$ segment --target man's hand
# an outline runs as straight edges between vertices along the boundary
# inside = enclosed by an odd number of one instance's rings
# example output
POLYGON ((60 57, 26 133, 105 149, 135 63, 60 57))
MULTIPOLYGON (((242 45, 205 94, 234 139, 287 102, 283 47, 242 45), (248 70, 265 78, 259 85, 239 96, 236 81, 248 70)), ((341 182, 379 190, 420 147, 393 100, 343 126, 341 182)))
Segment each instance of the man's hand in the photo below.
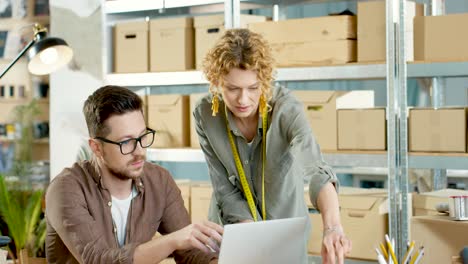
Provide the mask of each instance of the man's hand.
POLYGON ((183 250, 193 248, 197 248, 201 250, 206 253, 212 252, 212 250, 219 252, 219 245, 222 241, 223 227, 219 225, 212 222, 206 221, 197 223, 193 223, 178 231, 169 234, 172 238, 175 243, 175 250, 183 250))
POLYGON ((335 264, 337 259, 339 264, 344 264, 344 259, 347 254, 349 254, 352 248, 352 244, 351 240, 346 237, 341 226, 336 227, 328 228, 324 230, 323 236, 321 253, 322 259, 322 263, 327 264, 335 264))

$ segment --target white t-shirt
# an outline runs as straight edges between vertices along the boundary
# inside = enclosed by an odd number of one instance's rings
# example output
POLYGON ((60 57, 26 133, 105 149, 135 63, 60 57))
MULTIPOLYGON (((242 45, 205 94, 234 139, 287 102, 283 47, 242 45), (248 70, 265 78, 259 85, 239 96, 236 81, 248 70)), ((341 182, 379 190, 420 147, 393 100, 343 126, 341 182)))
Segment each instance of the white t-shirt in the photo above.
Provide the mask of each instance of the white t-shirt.
POLYGON ((112 195, 112 201, 111 212, 114 223, 117 230, 117 236, 120 247, 124 246, 126 230, 126 226, 128 215, 132 199, 136 196, 137 192, 135 188, 132 188, 132 191, 128 198, 121 200, 116 198, 112 195))

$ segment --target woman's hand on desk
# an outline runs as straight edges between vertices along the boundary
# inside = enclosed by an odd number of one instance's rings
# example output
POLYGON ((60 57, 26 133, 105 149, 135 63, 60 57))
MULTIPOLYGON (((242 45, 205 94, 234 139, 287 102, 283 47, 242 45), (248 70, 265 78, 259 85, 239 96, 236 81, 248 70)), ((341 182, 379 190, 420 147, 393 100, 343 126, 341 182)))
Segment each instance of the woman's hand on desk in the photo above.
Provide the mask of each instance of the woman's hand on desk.
POLYGON ((321 252, 322 260, 324 264, 335 264, 337 259, 339 264, 343 264, 345 256, 350 253, 352 248, 352 244, 351 240, 346 237, 341 226, 334 226, 336 227, 326 228, 323 233, 322 246, 321 252))
POLYGON ((197 248, 201 250, 206 253, 212 252, 211 248, 212 249, 217 252, 219 252, 219 246, 221 242, 222 238, 223 231, 224 231, 223 227, 215 223, 207 221, 202 221, 204 222, 193 223, 178 231, 169 234, 172 238, 175 243, 175 250, 183 250, 193 248, 197 248))

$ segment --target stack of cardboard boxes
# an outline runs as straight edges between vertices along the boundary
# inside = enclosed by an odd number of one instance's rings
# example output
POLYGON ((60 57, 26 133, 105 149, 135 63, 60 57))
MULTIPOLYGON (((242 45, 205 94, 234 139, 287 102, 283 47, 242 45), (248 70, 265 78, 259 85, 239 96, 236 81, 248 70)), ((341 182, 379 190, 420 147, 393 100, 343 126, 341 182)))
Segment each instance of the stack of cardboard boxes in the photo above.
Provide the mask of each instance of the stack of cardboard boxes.
MULTIPOLYGON (((425 254, 423 259, 424 263, 434 264, 439 263, 451 263, 452 256, 458 256, 463 248, 468 244, 468 221, 456 221, 448 215, 437 211, 438 205, 444 203, 448 205, 450 196, 459 195, 468 195, 468 191, 446 189, 427 193, 411 194, 408 198, 408 205, 413 207, 408 208, 410 228, 410 239, 416 242, 417 249, 423 245, 425 254)), ((388 232, 388 202, 386 189, 362 189, 342 187, 339 194, 341 221, 346 234, 352 241, 353 249, 349 257, 360 259, 373 260, 377 259, 374 249, 380 242, 384 242, 384 237, 388 232)), ((308 248, 309 254, 320 255, 323 228, 321 216, 309 202, 312 229, 308 248)), ((305 199, 308 200, 308 193, 305 191, 305 199)))
MULTIPOLYGON (((452 256, 456 256, 466 244, 468 235, 468 222, 454 221, 448 216, 441 215, 436 209, 437 203, 449 203, 449 195, 468 195, 468 191, 452 190, 448 189, 429 193, 413 194, 408 197, 408 210, 410 217, 410 238, 415 241, 417 246, 425 246, 424 263, 450 263, 452 256)), ((388 194, 386 189, 366 189, 346 187, 341 187, 339 195, 341 222, 346 234, 353 242, 353 249, 349 257, 354 259, 377 260, 374 248, 384 241, 385 234, 388 234, 388 194)), ((200 221, 208 219, 208 211, 213 190, 210 184, 206 182, 198 183, 190 183, 186 181, 179 181, 178 184, 181 189, 183 198, 190 213, 192 221, 200 221)), ((309 197, 308 187, 304 187, 304 198, 309 208, 309 214, 312 224, 308 247, 308 253, 314 255, 320 255, 323 225, 320 213, 313 207, 309 197)))
POLYGON ((292 66, 301 66, 322 64, 341 64, 356 61, 356 16, 343 15, 341 16, 332 16, 297 19, 292 19, 281 21, 272 21, 250 24, 249 27, 252 31, 259 33, 270 43, 277 66, 283 67, 292 66))
MULTIPOLYGON (((386 14, 385 1, 370 1, 366 2, 358 2, 357 7, 358 20, 357 33, 358 44, 357 46, 358 62, 384 62, 386 59, 386 14)), ((405 39, 406 43, 405 50, 406 56, 408 61, 412 61, 414 57, 413 52, 413 34, 414 30, 413 23, 413 18, 423 16, 424 14, 424 5, 409 1, 407 1, 406 4, 405 39)))
POLYGON ((330 151, 343 150, 386 150, 386 117, 384 108, 374 108, 374 91, 295 91, 292 93, 302 102, 305 112, 314 134, 322 150, 330 151))
MULTIPOLYGON (((284 21, 268 21, 264 16, 240 15, 241 25, 261 34, 271 45, 275 59, 279 67, 336 64, 352 62, 383 62, 386 58, 386 36, 385 1, 358 2, 358 16, 342 15, 282 20, 284 21)), ((174 71, 182 71, 196 69, 200 70, 204 56, 217 40, 225 31, 223 15, 175 18, 136 22, 116 23, 114 34, 114 71, 120 73, 174 71)), ((468 14, 455 14, 440 16, 424 16, 424 5, 408 1, 406 5, 405 38, 406 44, 405 51, 408 61, 425 61, 429 62, 448 61, 468 61, 468 52, 465 48, 468 44, 468 37, 461 37, 455 30, 446 30, 468 23, 468 14)))
MULTIPOLYGON (((223 15, 210 15, 206 16, 161 19, 157 19, 149 21, 128 22, 116 24, 114 30, 114 72, 119 73, 182 71, 197 69, 201 69, 202 62, 205 55, 218 38, 225 32, 223 15)), ((265 16, 241 15, 241 26, 246 28, 248 23, 266 21, 265 16)))
POLYGON ((177 180, 176 182, 181 192, 182 197, 184 201, 184 204, 191 218, 191 222, 196 222, 201 221, 208 220, 208 213, 211 200, 212 192, 212 185, 208 182, 192 182, 189 180, 177 180))
POLYGON ((413 206, 414 216, 411 220, 410 231, 412 240, 416 241, 418 245, 422 245, 425 249, 424 262, 430 264, 451 263, 453 256, 459 256, 462 249, 468 245, 468 221, 455 221, 448 215, 439 213, 436 209, 440 204, 447 204, 451 202, 449 197, 456 195, 468 195, 468 191, 455 190, 451 189, 447 189, 432 192, 413 195, 413 206))
POLYGON ((175 94, 169 95, 151 95, 147 97, 148 107, 148 126, 156 131, 154 143, 151 147, 158 148, 171 148, 169 147, 177 148, 189 146, 190 137, 189 104, 189 97, 185 95, 175 94))
MULTIPOLYGON (((349 256, 351 258, 373 260, 377 259, 374 248, 381 242, 384 242, 384 238, 388 231, 387 192, 383 189, 363 189, 346 187, 342 187, 340 191, 339 198, 341 218, 341 222, 346 234, 352 241, 352 250, 349 256)), ((312 223, 312 228, 308 246, 308 253, 315 255, 320 255, 321 250, 322 234, 323 227, 321 215, 312 207, 310 215, 312 223)))
MULTIPOLYGON (((314 134, 322 150, 326 151, 347 150, 386 151, 386 112, 384 107, 374 107, 373 91, 352 91, 348 92, 330 91, 293 91, 293 93, 301 102, 314 134)), ((413 152, 434 152, 463 153, 467 152, 467 138, 468 132, 466 126, 468 118, 467 109, 463 107, 433 109, 429 108, 409 108, 408 128, 409 150, 413 152)), ((188 95, 179 94, 163 95, 150 95, 143 98, 147 105, 145 109, 149 127, 157 130, 156 139, 152 147, 161 148, 175 148, 186 147, 199 148, 198 136, 195 129, 195 123, 192 113, 196 104, 206 93, 188 95)), ((43 109, 47 110, 46 104, 43 109)))

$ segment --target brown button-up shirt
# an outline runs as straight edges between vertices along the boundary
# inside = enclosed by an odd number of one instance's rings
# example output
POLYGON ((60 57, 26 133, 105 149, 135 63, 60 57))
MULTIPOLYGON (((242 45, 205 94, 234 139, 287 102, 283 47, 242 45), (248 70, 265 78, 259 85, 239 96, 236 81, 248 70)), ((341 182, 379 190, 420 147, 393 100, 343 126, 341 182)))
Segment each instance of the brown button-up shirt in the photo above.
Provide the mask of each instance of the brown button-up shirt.
MULTIPOLYGON (((46 253, 48 263, 133 263, 133 256, 136 246, 151 240, 157 231, 163 235, 176 231, 190 224, 189 216, 184 206, 180 191, 168 171, 154 164, 145 163, 143 176, 133 182, 139 194, 132 199, 128 217, 124 247, 119 247, 111 213, 112 200, 110 193, 103 184, 100 175, 93 162, 86 161, 74 164, 71 168, 64 169, 51 183, 46 193, 46 216, 47 224, 46 253)), ((213 254, 206 254, 196 249, 173 252, 177 263, 207 263, 217 256, 213 254)))

